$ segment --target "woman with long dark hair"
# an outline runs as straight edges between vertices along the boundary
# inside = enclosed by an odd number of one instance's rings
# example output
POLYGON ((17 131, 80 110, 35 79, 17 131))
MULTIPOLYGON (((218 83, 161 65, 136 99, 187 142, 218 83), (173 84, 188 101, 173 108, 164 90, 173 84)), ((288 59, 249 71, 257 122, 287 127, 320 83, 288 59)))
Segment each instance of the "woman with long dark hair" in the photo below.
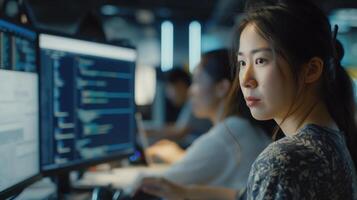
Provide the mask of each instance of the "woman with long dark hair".
POLYGON ((254 118, 260 120, 273 119, 277 122, 285 137, 269 145, 256 160, 252 167, 246 193, 249 199, 351 199, 356 198, 356 173, 355 168, 357 161, 356 136, 357 132, 356 123, 354 119, 355 106, 351 80, 344 69, 339 63, 336 42, 337 26, 332 33, 328 19, 324 13, 308 0, 282 0, 274 3, 260 4, 250 4, 246 15, 238 30, 238 43, 236 51, 239 73, 240 85, 248 106, 254 118))

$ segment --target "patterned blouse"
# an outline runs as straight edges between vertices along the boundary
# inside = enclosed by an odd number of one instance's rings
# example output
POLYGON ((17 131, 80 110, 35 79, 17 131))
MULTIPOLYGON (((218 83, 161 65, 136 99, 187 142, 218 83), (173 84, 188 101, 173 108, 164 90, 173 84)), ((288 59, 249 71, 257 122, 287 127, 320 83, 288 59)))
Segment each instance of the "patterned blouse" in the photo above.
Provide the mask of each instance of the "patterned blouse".
POLYGON ((245 197, 250 200, 253 199, 265 200, 274 199, 285 199, 292 200, 317 199, 326 200, 330 199, 343 200, 357 199, 356 174, 355 168, 348 150, 346 146, 343 133, 315 125, 307 125, 296 135, 283 138, 269 145, 259 156, 252 166, 248 181, 245 197))

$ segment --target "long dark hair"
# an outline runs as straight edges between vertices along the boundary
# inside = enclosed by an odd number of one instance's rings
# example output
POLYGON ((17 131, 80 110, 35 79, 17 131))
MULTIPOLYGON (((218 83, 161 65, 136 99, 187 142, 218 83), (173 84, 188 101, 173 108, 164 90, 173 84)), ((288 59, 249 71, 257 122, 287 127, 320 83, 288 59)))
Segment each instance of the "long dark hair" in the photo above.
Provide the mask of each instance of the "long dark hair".
MULTIPOLYGON (((214 83, 217 83, 223 80, 228 80, 233 86, 235 77, 231 74, 232 69, 231 64, 230 53, 228 49, 216 49, 218 50, 209 51, 205 53, 201 56, 201 60, 199 65, 202 69, 204 71, 210 76, 214 83)), ((227 98, 226 99, 224 113, 221 119, 225 118, 232 115, 238 115, 241 113, 239 105, 240 104, 244 103, 244 99, 239 99, 229 100, 229 104, 227 98)), ((230 99, 232 99, 231 94, 232 86, 228 95, 230 99)), ((242 117, 249 117, 244 114, 242 114, 242 117)))
POLYGON ((318 57, 323 60, 324 64, 319 91, 320 98, 326 104, 328 111, 340 129, 345 135, 348 148, 356 167, 357 165, 357 126, 354 119, 355 107, 353 88, 351 80, 344 68, 340 64, 338 57, 339 52, 336 46, 336 39, 333 35, 329 21, 325 14, 318 7, 308 0, 264 0, 262 1, 251 1, 247 3, 246 11, 246 15, 237 30, 235 39, 236 43, 233 51, 238 53, 240 35, 244 28, 249 24, 254 24, 258 33, 269 42, 275 54, 286 60, 289 64, 296 83, 298 83, 301 66, 309 61, 312 57, 318 57))
POLYGON ((214 82, 218 82, 223 80, 226 79, 230 81, 231 83, 233 80, 232 76, 231 78, 230 69, 231 71, 230 64, 229 53, 228 49, 217 49, 215 50, 209 51, 203 54, 201 58, 200 65, 199 65, 210 77, 214 82))
MULTIPOLYGON (((203 54, 199 65, 202 69, 204 71, 210 76, 214 83, 217 83, 223 80, 229 80, 233 86, 237 80, 235 80, 235 76, 232 75, 232 70, 229 51, 228 49, 218 49, 216 50, 210 51, 203 54)), ((231 87, 225 102, 224 115, 221 117, 225 118, 232 115, 240 115, 245 118, 251 118, 249 110, 245 104, 245 101, 243 96, 239 89, 231 87)))

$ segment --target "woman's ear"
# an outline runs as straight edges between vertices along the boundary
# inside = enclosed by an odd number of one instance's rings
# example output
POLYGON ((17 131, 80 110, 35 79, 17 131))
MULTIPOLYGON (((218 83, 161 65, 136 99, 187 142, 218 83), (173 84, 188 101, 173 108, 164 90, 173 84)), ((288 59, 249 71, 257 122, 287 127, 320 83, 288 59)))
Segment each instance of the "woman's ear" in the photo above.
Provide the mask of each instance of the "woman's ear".
POLYGON ((231 87, 231 82, 229 80, 225 79, 223 79, 223 80, 216 84, 216 93, 217 97, 221 98, 225 98, 229 92, 231 87))
POLYGON ((324 63, 322 59, 318 57, 314 57, 310 59, 310 60, 305 66, 304 64, 303 74, 302 72, 304 83, 306 83, 307 84, 316 82, 321 76, 323 71, 324 63))

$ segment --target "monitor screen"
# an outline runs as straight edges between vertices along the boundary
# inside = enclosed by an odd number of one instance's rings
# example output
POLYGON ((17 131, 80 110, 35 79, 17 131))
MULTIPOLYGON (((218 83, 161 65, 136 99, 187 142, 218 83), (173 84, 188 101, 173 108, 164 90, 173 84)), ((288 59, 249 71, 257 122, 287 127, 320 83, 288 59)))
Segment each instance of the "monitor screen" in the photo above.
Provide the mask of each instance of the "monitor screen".
POLYGON ((136 56, 136 49, 123 47, 48 34, 40 34, 39 39, 42 80, 42 95, 44 109, 42 114, 43 130, 41 146, 41 163, 43 171, 49 171, 61 169, 72 169, 81 165, 91 164, 133 152, 134 146, 134 134, 135 126, 134 115, 135 111, 134 94, 134 83, 136 56))
POLYGON ((39 126, 39 90, 38 83, 39 79, 37 71, 37 36, 35 32, 0 19, 0 112, 0 198, 24 186, 32 180, 40 173, 39 126))

